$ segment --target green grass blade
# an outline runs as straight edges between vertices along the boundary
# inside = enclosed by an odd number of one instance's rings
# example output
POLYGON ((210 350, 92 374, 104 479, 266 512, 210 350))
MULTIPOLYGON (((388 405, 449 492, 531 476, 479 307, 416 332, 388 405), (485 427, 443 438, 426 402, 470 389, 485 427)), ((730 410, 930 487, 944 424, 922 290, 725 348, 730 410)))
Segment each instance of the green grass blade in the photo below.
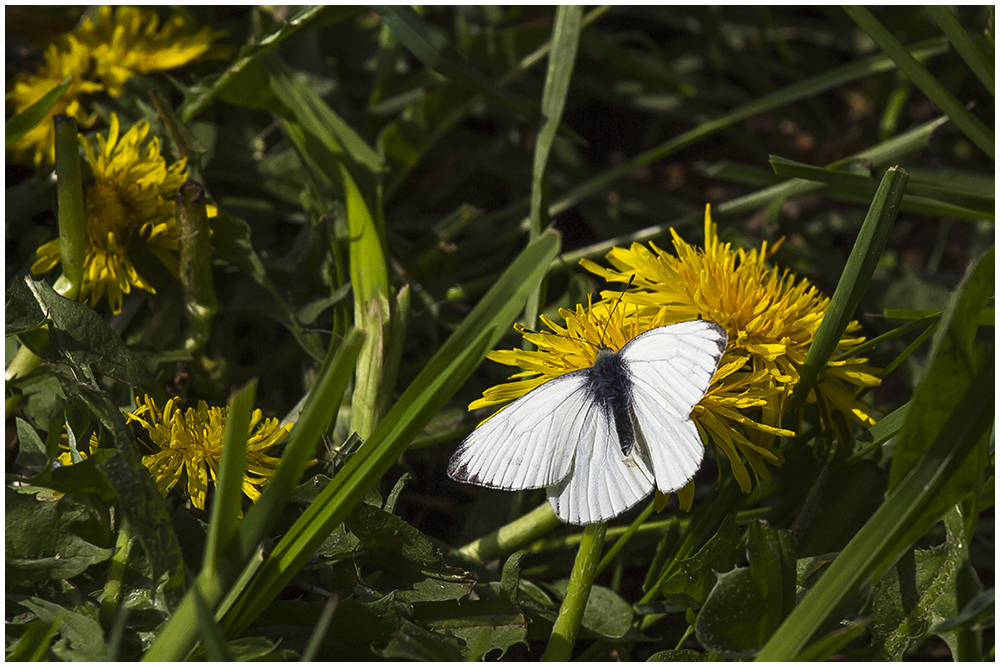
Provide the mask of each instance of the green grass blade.
POLYGON ((993 419, 994 384, 993 359, 979 371, 931 447, 834 561, 819 581, 796 607, 756 658, 762 661, 791 660, 809 641, 814 633, 827 622, 837 620, 843 603, 858 586, 872 585, 914 541, 906 536, 912 523, 925 526, 936 518, 923 510, 933 498, 948 483, 989 429, 993 419))
POLYGON ((985 124, 973 115, 936 79, 921 65, 913 57, 906 49, 868 10, 861 6, 845 6, 845 11, 879 46, 897 65, 902 72, 914 82, 927 96, 934 103, 956 124, 969 139, 988 155, 990 159, 995 159, 995 135, 985 124))
POLYGON ((303 31, 349 18, 361 10, 357 7, 333 7, 320 5, 302 8, 295 16, 281 23, 279 29, 243 47, 237 57, 210 85, 196 89, 190 93, 178 113, 184 122, 189 122, 208 107, 216 96, 224 97, 228 90, 245 91, 254 96, 259 94, 252 80, 252 68, 256 63, 257 57, 274 49, 287 39, 303 31))
POLYGON ((428 67, 457 84, 471 91, 479 93, 505 107, 530 120, 540 119, 539 109, 532 101, 501 88, 490 79, 467 63, 464 59, 437 30, 426 22, 410 6, 373 6, 396 36, 412 53, 428 67))
POLYGON ((205 556, 203 562, 203 569, 214 570, 220 561, 222 546, 228 543, 237 530, 242 492, 242 484, 245 471, 248 434, 254 404, 256 384, 255 379, 234 394, 229 402, 222 449, 206 539, 205 556))
POLYGON ((271 601, 294 576, 336 524, 342 520, 403 452, 417 433, 426 425, 480 363, 484 354, 496 343, 522 310, 529 294, 537 288, 559 246, 558 235, 548 230, 519 255, 417 376, 372 434, 289 530, 262 565, 253 581, 227 617, 227 626, 232 634, 241 632, 271 601))
MULTIPOLYGON (((530 201, 530 212, 529 241, 538 238, 549 221, 548 212, 548 188, 547 165, 552 146, 560 125, 576 57, 582 23, 582 6, 559 6, 556 10, 552 39, 553 47, 549 57, 549 63, 542 98, 542 119, 536 142, 533 160, 530 201)), ((544 289, 544 284, 528 300, 524 321, 528 327, 534 327, 544 289)))
POLYGON ((213 571, 204 569, 179 606, 171 616, 144 657, 144 661, 177 661, 186 659, 200 637, 198 604, 205 604, 217 618, 219 606, 231 585, 241 580, 241 571, 248 566, 252 569, 256 564, 252 560, 262 542, 279 518, 316 447, 336 412, 353 373, 363 337, 358 331, 352 330, 323 369, 307 400, 298 421, 287 439, 281 464, 257 502, 247 513, 235 536, 221 550, 220 567, 213 571))
MULTIPOLYGON (((735 124, 753 116, 809 98, 831 89, 867 76, 893 69, 893 62, 885 56, 878 55, 835 68, 822 74, 788 86, 772 93, 766 94, 723 115, 707 122, 627 161, 621 165, 596 176, 573 188, 553 204, 550 215, 558 215, 581 201, 602 191, 637 168, 649 165, 735 124)), ((943 52, 945 47, 943 40, 936 39, 919 43, 910 47, 913 58, 927 58, 943 52)))
MULTIPOLYGON (((909 182, 900 205, 901 210, 936 216, 959 217, 976 220, 994 218, 996 199, 971 193, 909 182)), ((831 168, 816 167, 773 155, 768 159, 777 175, 823 183, 831 188, 825 193, 832 198, 851 201, 870 200, 877 188, 877 184, 871 176, 849 173, 831 168)))
POLYGON ((867 288, 884 248, 897 213, 908 178, 905 171, 897 168, 890 168, 883 177, 831 300, 819 330, 808 351, 805 362, 800 370, 800 379, 788 401, 785 414, 794 416, 802 408, 813 385, 829 361, 867 288))
POLYGON ((5 146, 7 150, 29 131, 45 119, 55 105, 69 89, 72 83, 72 74, 70 74, 58 85, 44 95, 37 101, 22 111, 10 117, 5 123, 5 146))
POLYGON ((924 8, 942 30, 949 41, 976 76, 988 90, 990 94, 995 96, 995 75, 992 69, 992 63, 977 45, 966 31, 959 23, 950 9, 942 5, 929 5, 924 8))

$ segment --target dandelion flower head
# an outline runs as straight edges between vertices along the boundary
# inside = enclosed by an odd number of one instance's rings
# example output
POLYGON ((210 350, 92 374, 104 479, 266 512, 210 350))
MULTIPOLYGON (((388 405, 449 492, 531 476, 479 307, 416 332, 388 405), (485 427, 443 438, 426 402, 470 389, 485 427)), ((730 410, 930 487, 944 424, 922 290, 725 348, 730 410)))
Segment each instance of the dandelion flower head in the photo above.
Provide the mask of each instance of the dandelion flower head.
MULTIPOLYGON (((606 256, 612 268, 605 268, 587 260, 580 261, 588 270, 616 282, 634 273, 636 289, 621 297, 626 301, 655 310, 667 323, 700 318, 715 321, 727 330, 733 355, 745 359, 752 373, 766 373, 776 389, 765 409, 765 422, 778 427, 784 401, 799 380, 799 373, 830 302, 811 282, 787 270, 766 266, 775 249, 764 243, 759 251, 736 249, 718 239, 717 229, 706 206, 704 248, 693 247, 671 229, 676 257, 650 243, 649 248, 637 243, 628 248, 614 248, 606 256)), ((872 409, 854 398, 844 383, 864 387, 879 385, 879 378, 863 357, 831 362, 809 396, 869 427, 876 422, 872 409)), ((858 322, 852 321, 838 344, 834 357, 863 342, 858 322)))
MULTIPOLYGON (((184 474, 187 479, 187 493, 193 506, 199 509, 205 509, 208 483, 216 481, 221 455, 228 408, 210 407, 200 400, 197 407, 181 411, 178 398, 170 399, 161 410, 150 397, 145 396, 127 419, 143 426, 158 451, 142 457, 142 462, 152 475, 157 487, 164 496, 176 485, 184 474)), ((246 456, 246 469, 242 484, 242 492, 254 502, 261 496, 260 487, 270 480, 280 463, 280 459, 269 455, 268 451, 284 441, 292 425, 280 426, 277 418, 262 419, 261 410, 255 410, 251 417, 246 456)))
MULTIPOLYGON (((133 286, 155 294, 153 286, 139 274, 129 257, 128 246, 136 234, 172 273, 177 274, 178 261, 176 255, 178 244, 173 198, 176 191, 187 179, 186 160, 182 159, 168 166, 160 151, 159 139, 155 136, 143 147, 150 125, 144 121, 135 125, 121 136, 118 118, 113 114, 107 136, 97 135, 95 142, 81 140, 93 176, 84 191, 86 235, 87 245, 81 295, 93 307, 106 296, 114 313, 120 312, 123 298, 133 286)), ((60 263, 59 238, 38 247, 37 253, 40 257, 31 268, 34 273, 45 273, 60 263)))

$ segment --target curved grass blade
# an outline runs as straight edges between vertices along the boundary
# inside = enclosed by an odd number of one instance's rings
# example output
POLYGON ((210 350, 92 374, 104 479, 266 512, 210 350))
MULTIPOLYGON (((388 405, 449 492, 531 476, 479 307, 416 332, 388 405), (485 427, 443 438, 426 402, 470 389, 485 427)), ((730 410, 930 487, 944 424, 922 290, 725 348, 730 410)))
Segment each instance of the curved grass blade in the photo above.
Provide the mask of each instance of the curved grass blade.
POLYGON ((29 131, 45 119, 59 100, 65 95, 72 83, 72 74, 68 74, 62 82, 44 95, 37 101, 19 113, 15 114, 5 122, 5 148, 8 149, 29 131))
POLYGON ((835 291, 830 301, 822 323, 810 347, 800 373, 800 379, 787 403, 785 415, 794 415, 802 408, 811 389, 834 352, 862 297, 866 290, 883 251, 902 199, 908 178, 904 169, 890 168, 882 179, 835 291))
POLYGON ((558 234, 548 231, 521 253, 432 358, 364 443, 290 529, 261 566, 253 580, 227 615, 226 622, 230 635, 238 634, 261 612, 295 575, 330 532, 354 507, 403 452, 415 436, 441 408, 480 363, 486 352, 493 347, 521 312, 529 294, 537 288, 559 246, 558 234))
POLYGON ((879 46, 897 65, 900 70, 907 76, 956 124, 969 139, 988 155, 991 160, 995 158, 995 135, 985 124, 969 112, 928 70, 918 63, 902 44, 863 6, 845 6, 844 10, 879 46))

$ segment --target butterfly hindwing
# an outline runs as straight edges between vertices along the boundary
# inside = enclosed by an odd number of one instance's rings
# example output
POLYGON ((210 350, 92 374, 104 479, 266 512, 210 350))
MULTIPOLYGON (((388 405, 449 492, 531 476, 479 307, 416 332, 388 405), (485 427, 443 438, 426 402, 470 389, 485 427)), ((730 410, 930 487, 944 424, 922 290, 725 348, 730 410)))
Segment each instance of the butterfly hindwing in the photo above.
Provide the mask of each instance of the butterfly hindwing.
POLYGON ((634 506, 652 491, 654 484, 649 462, 642 450, 634 447, 628 456, 622 452, 618 435, 609 413, 604 412, 593 401, 587 415, 588 426, 576 446, 576 455, 571 473, 559 484, 548 489, 549 500, 557 515, 564 521, 575 524, 584 524, 609 520, 634 506))
POLYGON ((449 463, 448 473, 453 479, 489 487, 512 490, 541 488, 557 484, 569 475, 579 440, 589 428, 593 418, 588 418, 588 409, 592 404, 585 391, 585 371, 577 371, 553 379, 532 390, 489 418, 463 441, 449 463))
POLYGON ((696 320, 656 328, 639 335, 626 344, 620 352, 629 369, 632 383, 632 405, 638 428, 641 448, 646 450, 651 461, 657 488, 664 493, 678 489, 694 476, 702 461, 704 448, 690 413, 707 391, 726 344, 726 331, 720 326, 711 322, 696 320))

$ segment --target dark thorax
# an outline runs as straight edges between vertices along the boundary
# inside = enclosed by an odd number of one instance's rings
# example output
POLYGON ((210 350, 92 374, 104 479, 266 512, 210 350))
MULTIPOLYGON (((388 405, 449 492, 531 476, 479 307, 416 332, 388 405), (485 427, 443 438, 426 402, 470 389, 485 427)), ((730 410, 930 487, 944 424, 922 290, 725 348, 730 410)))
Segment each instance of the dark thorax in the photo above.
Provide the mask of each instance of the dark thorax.
POLYGON ((589 396, 596 402, 607 417, 613 419, 617 433, 622 453, 628 457, 636 440, 631 415, 632 393, 632 382, 628 369, 619 354, 602 344, 598 349, 594 363, 587 371, 588 376, 586 386, 589 396))

